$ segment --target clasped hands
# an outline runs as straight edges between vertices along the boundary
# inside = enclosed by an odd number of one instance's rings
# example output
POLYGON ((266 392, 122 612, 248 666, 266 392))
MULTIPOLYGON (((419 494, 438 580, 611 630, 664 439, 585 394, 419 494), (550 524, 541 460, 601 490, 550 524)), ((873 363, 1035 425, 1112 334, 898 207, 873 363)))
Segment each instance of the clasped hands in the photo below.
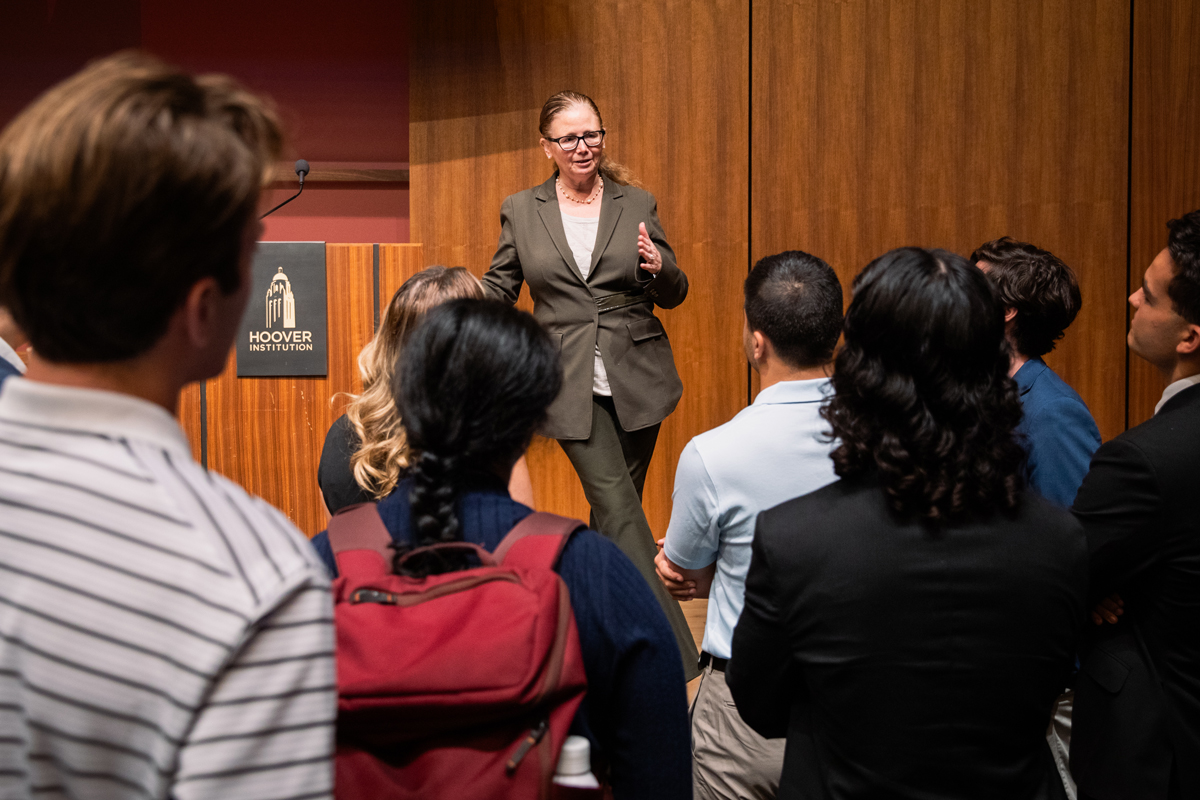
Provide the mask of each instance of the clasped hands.
POLYGON ((1119 594, 1115 593, 1099 602, 1095 609, 1091 613, 1091 618, 1095 625, 1099 626, 1106 622, 1111 624, 1115 624, 1119 621, 1118 617, 1122 615, 1124 603, 1119 594))
POLYGON ((674 566, 666 556, 663 547, 666 538, 656 541, 658 551, 654 560, 657 575, 660 581, 671 595, 678 601, 686 601, 694 599, 696 582, 684 579, 682 575, 677 572, 674 566))

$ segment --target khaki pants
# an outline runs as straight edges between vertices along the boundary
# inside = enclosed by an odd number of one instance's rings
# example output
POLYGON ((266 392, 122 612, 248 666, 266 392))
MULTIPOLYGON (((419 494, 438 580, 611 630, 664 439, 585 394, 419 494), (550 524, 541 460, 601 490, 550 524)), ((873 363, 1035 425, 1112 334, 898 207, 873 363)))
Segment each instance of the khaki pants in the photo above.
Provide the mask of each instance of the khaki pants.
POLYGON ((586 440, 559 440, 560 445, 576 470, 591 508, 590 526, 616 544, 642 574, 658 601, 674 633, 682 658, 685 680, 691 680, 699 674, 697 667, 698 655, 695 642, 679 604, 665 589, 657 577, 654 564, 657 549, 642 506, 642 490, 657 438, 660 425, 627 433, 619 425, 611 397, 593 396, 592 435, 586 440))
POLYGON ((742 720, 734 703, 722 672, 714 670, 710 664, 703 671, 700 685, 691 710, 694 797, 698 800, 767 800, 777 796, 783 764, 786 739, 764 739, 742 720))

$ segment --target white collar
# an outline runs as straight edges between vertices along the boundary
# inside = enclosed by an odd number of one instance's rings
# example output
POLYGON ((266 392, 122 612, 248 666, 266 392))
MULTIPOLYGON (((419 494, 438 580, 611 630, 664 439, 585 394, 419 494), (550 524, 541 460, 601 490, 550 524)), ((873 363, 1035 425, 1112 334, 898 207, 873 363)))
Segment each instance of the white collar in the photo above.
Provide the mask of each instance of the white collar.
POLYGON ((827 377, 814 379, 787 381, 780 381, 760 391, 752 405, 782 404, 819 402, 823 402, 831 397, 832 391, 831 380, 827 377))
POLYGON ((26 371, 26 367, 24 363, 13 348, 2 338, 0 338, 0 357, 9 363, 23 375, 26 371))
POLYGON ((1166 387, 1160 400, 1155 407, 1155 414, 1173 397, 1180 392, 1194 385, 1200 384, 1200 372, 1193 375, 1183 378, 1172 383, 1166 387))
POLYGON ((112 439, 127 438, 149 442, 163 448, 177 451, 191 459, 191 447, 177 421, 165 409, 151 402, 126 394, 101 390, 61 386, 26 379, 5 381, 0 392, 0 419, 37 426, 89 433, 112 439))

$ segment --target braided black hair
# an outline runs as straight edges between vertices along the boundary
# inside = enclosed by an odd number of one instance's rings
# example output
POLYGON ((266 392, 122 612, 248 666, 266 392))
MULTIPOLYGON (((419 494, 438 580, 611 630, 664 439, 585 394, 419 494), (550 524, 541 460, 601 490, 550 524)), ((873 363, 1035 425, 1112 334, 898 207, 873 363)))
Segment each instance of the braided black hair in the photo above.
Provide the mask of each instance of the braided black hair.
MULTIPOLYGON (((411 469, 412 484, 409 495, 414 532, 413 545, 397 549, 397 558, 414 547, 462 540, 462 532, 454 505, 469 473, 505 474, 521 456, 562 384, 559 356, 546 333, 531 315, 495 301, 466 299, 453 301, 432 310, 404 346, 394 373, 393 392, 411 448, 420 452, 411 469)), ((463 566, 462 558, 420 557, 406 561, 401 572, 414 575, 437 574, 463 566)))

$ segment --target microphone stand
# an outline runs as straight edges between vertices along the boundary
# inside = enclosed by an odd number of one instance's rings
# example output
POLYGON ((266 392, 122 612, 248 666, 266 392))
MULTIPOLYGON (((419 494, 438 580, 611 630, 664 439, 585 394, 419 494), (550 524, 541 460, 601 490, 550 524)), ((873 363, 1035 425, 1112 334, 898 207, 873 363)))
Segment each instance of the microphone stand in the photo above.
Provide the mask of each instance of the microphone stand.
POLYGON ((303 159, 295 161, 294 170, 299 179, 299 191, 262 215, 260 220, 268 216, 300 196, 303 190, 305 177, 310 170, 308 162, 303 159))

